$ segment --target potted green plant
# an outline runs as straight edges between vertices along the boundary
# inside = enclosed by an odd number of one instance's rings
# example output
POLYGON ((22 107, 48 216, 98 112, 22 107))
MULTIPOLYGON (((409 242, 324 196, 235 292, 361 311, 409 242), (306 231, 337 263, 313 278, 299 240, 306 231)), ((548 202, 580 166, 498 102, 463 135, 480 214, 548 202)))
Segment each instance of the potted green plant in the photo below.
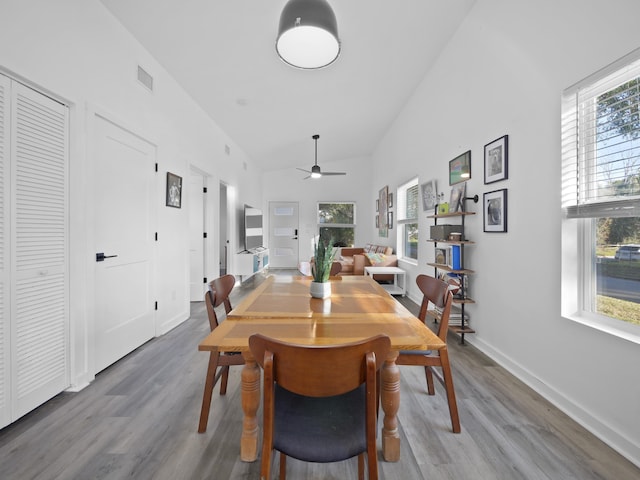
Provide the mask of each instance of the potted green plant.
POLYGON ((310 290, 311 296, 315 298, 328 298, 331 294, 331 285, 329 282, 330 271, 335 257, 335 250, 331 247, 332 241, 330 240, 327 242, 320 238, 316 244, 314 239, 314 261, 311 268, 313 279, 311 283, 310 290))

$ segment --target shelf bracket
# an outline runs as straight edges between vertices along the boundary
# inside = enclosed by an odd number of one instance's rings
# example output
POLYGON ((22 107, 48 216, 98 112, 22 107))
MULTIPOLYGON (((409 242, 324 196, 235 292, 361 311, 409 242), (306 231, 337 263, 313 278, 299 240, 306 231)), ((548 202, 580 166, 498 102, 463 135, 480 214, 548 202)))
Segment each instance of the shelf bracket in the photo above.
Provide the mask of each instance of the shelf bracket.
POLYGON ((475 203, 478 203, 479 199, 479 197, 477 194, 472 197, 464 197, 464 200, 471 200, 475 203))

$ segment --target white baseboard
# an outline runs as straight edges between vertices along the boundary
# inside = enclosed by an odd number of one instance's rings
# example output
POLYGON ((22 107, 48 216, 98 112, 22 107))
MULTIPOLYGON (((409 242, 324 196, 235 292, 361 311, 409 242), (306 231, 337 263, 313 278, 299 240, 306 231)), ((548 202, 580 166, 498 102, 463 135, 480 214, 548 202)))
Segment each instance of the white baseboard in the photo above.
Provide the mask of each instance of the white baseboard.
POLYGON ((630 461, 640 468, 640 445, 635 444, 630 440, 600 420, 590 412, 574 401, 568 398, 558 390, 543 382, 528 370, 486 342, 474 335, 465 335, 465 341, 477 348, 524 383, 534 390, 575 421, 630 461))
POLYGON ((190 312, 186 311, 178 314, 172 318, 159 325, 157 336, 158 337, 165 334, 170 331, 174 328, 190 318, 190 312))
POLYGON ((73 385, 71 385, 64 391, 67 392, 77 393, 82 390, 83 390, 88 387, 92 383, 90 382, 84 382, 80 383, 77 383, 73 385))

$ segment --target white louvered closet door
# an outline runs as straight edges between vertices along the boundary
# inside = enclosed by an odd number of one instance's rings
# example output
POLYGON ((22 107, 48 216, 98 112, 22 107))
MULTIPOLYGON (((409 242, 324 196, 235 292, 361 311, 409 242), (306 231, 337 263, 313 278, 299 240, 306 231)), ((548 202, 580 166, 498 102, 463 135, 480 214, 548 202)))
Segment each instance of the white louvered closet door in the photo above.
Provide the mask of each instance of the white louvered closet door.
POLYGON ((11 303, 11 374, 12 420, 18 418, 68 387, 68 218, 67 181, 68 157, 68 111, 67 107, 17 82, 12 82, 11 123, 11 303))
POLYGON ((8 210, 9 201, 9 186, 10 176, 9 171, 10 155, 9 136, 10 100, 10 79, 0 74, 0 428, 11 422, 10 373, 10 332, 10 300, 7 294, 10 282, 9 232, 7 227, 10 221, 8 210))

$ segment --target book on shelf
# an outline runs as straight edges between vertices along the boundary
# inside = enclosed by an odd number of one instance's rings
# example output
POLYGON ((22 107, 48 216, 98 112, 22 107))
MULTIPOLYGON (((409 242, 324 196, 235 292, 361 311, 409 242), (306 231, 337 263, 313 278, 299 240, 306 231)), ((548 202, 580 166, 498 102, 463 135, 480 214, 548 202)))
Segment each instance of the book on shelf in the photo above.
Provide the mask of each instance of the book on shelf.
MULTIPOLYGON (((460 308, 456 306, 452 306, 451 311, 449 317, 449 326, 461 326, 462 322, 462 313, 460 308)), ((442 310, 437 307, 433 307, 428 310, 433 311, 432 316, 439 318, 441 314, 442 310)), ((469 322, 469 316, 465 311, 464 320, 467 326, 469 322)))

